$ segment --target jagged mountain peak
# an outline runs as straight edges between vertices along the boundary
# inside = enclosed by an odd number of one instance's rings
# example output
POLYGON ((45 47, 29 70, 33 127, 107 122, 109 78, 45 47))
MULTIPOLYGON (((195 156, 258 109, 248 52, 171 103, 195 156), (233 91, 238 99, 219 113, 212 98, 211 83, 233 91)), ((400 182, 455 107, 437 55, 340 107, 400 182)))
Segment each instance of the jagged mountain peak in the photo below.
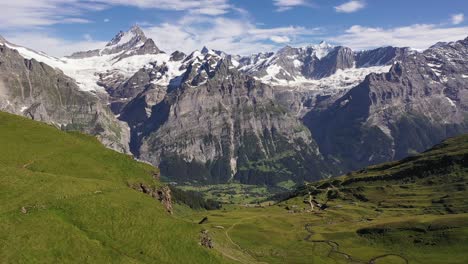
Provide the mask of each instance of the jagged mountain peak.
POLYGON ((0 35, 0 43, 2 43, 2 44, 6 42, 6 40, 7 39, 3 38, 4 37, 0 35))
POLYGON ((223 52, 223 51, 211 49, 205 46, 204 46, 200 52, 202 53, 200 54, 207 55, 207 54, 214 55, 224 57, 228 56, 227 55, 227 53, 223 52))
POLYGON ((107 43, 103 49, 98 49, 89 51, 73 53, 69 58, 78 59, 99 56, 104 55, 115 54, 119 56, 114 57, 118 60, 135 55, 155 54, 164 53, 157 46, 151 38, 147 38, 142 29, 137 25, 135 25, 127 31, 121 31, 114 36, 111 41, 107 43))
POLYGON ((324 47, 329 46, 333 46, 324 40, 321 41, 320 41, 318 45, 324 47))
POLYGON ((172 61, 180 61, 184 59, 187 55, 183 52, 177 50, 172 53, 171 52, 170 59, 172 61))
POLYGON ((209 50, 205 45, 201 50, 202 55, 203 54, 206 54, 210 52, 210 48, 209 50))
POLYGON ((147 38, 143 31, 138 25, 135 25, 127 31, 125 33, 124 31, 120 31, 111 41, 107 43, 106 47, 118 45, 123 45, 127 43, 134 42, 136 43, 140 42, 144 42, 148 39, 147 38))

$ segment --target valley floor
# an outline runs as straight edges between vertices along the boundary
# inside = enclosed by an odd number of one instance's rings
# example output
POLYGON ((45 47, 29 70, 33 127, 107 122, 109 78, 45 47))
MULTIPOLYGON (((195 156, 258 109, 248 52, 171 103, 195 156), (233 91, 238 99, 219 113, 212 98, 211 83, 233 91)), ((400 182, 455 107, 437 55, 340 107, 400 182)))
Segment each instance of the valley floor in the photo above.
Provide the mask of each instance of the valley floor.
POLYGON ((445 264, 468 263, 468 135, 463 135, 446 141, 423 153, 395 162, 391 162, 366 168, 341 177, 305 184, 289 194, 290 198, 276 204, 268 202, 246 205, 226 205, 221 210, 198 212, 186 210, 176 205, 176 215, 194 224, 207 217, 199 227, 208 230, 214 241, 214 248, 227 258, 242 263, 307 263, 404 264, 445 264))
POLYGON ((377 212, 373 206, 365 204, 345 204, 331 203, 330 208, 324 211, 310 211, 301 199, 295 199, 277 205, 254 208, 248 208, 241 206, 229 206, 221 210, 185 215, 184 218, 196 223, 206 216, 209 220, 199 226, 208 230, 214 241, 214 248, 227 258, 243 263, 365 263, 371 264, 396 263, 468 263, 468 254, 466 250, 468 243, 468 213, 444 215, 429 214, 412 216, 403 212, 377 212))

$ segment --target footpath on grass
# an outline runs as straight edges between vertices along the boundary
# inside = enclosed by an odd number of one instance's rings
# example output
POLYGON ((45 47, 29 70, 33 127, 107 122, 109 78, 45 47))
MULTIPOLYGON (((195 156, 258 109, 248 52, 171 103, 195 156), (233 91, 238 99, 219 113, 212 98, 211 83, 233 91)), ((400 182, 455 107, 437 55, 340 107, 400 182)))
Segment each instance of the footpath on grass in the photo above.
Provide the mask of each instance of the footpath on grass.
POLYGON ((304 228, 308 234, 304 239, 305 241, 315 243, 323 243, 329 246, 330 250, 326 256, 332 258, 333 253, 334 254, 341 255, 350 263, 374 264, 376 264, 377 260, 392 256, 395 257, 401 258, 406 264, 410 263, 409 262, 406 258, 400 255, 391 253, 389 254, 380 255, 372 258, 372 259, 367 262, 354 258, 350 255, 339 250, 339 245, 337 242, 330 240, 315 240, 311 239, 315 232, 311 229, 312 225, 313 224, 305 224, 304 228))

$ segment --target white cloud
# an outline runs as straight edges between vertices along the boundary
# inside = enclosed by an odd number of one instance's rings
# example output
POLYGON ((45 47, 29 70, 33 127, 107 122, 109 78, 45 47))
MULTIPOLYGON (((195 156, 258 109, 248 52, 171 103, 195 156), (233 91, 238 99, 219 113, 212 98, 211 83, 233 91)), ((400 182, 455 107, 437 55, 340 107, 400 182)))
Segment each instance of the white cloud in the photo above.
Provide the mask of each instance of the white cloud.
POLYGON ((272 36, 271 35, 270 40, 276 43, 287 43, 291 41, 289 37, 285 36, 272 36))
MULTIPOLYGON (((86 1, 90 5, 78 6, 79 0, 17 0, 24 5, 12 5, 16 13, 21 17, 32 10, 31 17, 35 18, 28 21, 22 20, 23 24, 12 22, 0 16, 0 28, 6 28, 17 25, 18 29, 8 29, 4 32, 5 36, 9 41, 56 56, 68 55, 73 52, 104 47, 105 42, 93 40, 90 35, 83 35, 83 40, 66 40, 55 36, 51 30, 47 27, 36 29, 35 26, 43 26, 61 23, 66 19, 76 18, 75 22, 85 23, 89 21, 79 21, 84 7, 88 10, 99 10, 107 8, 111 5, 132 5, 141 8, 153 8, 177 10, 185 10, 182 17, 176 21, 157 24, 147 23, 138 23, 143 29, 148 37, 153 38, 157 45, 167 52, 178 50, 188 53, 205 45, 213 49, 222 50, 229 53, 245 55, 261 51, 270 51, 279 48, 280 44, 288 42, 296 43, 316 34, 321 34, 321 30, 317 28, 308 28, 293 26, 266 28, 252 20, 247 11, 230 5, 228 0, 140 0, 136 1, 114 0, 100 0, 86 1), (221 15, 226 12, 236 12, 236 18, 229 18, 221 15), (59 11, 59 7, 71 7, 63 15, 59 11), (54 16, 54 12, 62 15, 54 16), (29 7, 25 2, 32 3, 29 7)), ((104 22, 111 21, 106 18, 104 22)))
POLYGON ((106 18, 102 21, 104 21, 106 23, 110 22, 110 19, 106 18))
POLYGON ((64 40, 58 37, 47 34, 43 34, 35 32, 22 32, 20 33, 9 34, 4 37, 9 41, 9 42, 26 47, 31 48, 37 51, 41 51, 53 56, 60 57, 70 54, 77 51, 83 51, 95 49, 104 47, 106 44, 106 42, 93 40, 91 36, 88 34, 83 35, 83 39, 71 41, 72 40, 64 40))
POLYGON ((25 28, 33 26, 45 26, 60 23, 88 23, 88 20, 81 18, 84 10, 99 10, 104 7, 100 4, 94 3, 85 3, 81 4, 76 0, 17 0, 13 1, 3 1, 0 5, 3 14, 0 17, 0 28, 10 29, 13 28, 25 28))
POLYGON ((348 2, 347 2, 335 7, 336 12, 345 13, 350 13, 355 12, 365 7, 365 3, 363 1, 357 0, 353 0, 348 2))
POLYGON ((261 28, 254 24, 243 18, 235 19, 226 18, 222 17, 210 18, 202 16, 186 16, 175 23, 164 23, 159 25, 146 27, 143 29, 147 35, 153 39, 161 49, 170 52, 177 50, 188 52, 199 49, 204 45, 212 49, 222 50, 229 53, 245 55, 262 51, 270 51, 279 47, 274 44, 269 44, 268 41, 272 41, 276 43, 282 43, 300 39, 321 33, 320 29, 316 28, 310 29, 292 26, 272 28, 261 28))
POLYGON ((452 24, 457 25, 463 22, 464 20, 464 14, 462 13, 458 13, 460 14, 455 14, 451 16, 451 18, 452 24))
POLYGON ((13 1, 1 1, 0 6, 2 13, 0 17, 0 28, 6 29, 39 27, 65 23, 87 23, 92 22, 82 18, 86 12, 93 11, 104 10, 116 5, 125 6, 131 6, 141 8, 184 11, 194 14, 198 14, 214 16, 225 14, 237 8, 229 4, 228 0, 137 0, 133 1, 129 0, 17 0, 13 1))
POLYGON ((95 0, 93 1, 105 4, 114 5, 134 6, 142 8, 149 8, 167 10, 189 11, 190 13, 208 15, 218 15, 228 13, 233 6, 229 4, 228 0, 95 0))
POLYGON ((307 0, 274 0, 274 4, 277 8, 277 11, 282 12, 282 11, 286 11, 298 6, 313 6, 313 4, 307 0))
POLYGON ((93 39, 91 35, 89 34, 84 34, 83 37, 86 41, 92 41, 93 39))
POLYGON ((392 45, 390 46, 409 47, 421 50, 425 49, 439 41, 446 42, 458 40, 466 38, 468 34, 468 27, 444 27, 440 25, 430 24, 416 24, 408 26, 386 29, 382 28, 362 27, 364 26, 355 25, 346 30, 344 34, 335 37, 331 37, 326 40, 350 47, 357 50, 392 45))

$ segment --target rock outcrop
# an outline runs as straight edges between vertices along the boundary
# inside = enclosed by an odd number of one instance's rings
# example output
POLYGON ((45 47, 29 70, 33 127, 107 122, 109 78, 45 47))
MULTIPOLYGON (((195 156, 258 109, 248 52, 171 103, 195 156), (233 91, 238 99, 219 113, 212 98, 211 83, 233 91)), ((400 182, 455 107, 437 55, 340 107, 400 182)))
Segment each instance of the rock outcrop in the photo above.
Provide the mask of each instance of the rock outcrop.
POLYGON ((148 195, 150 196, 161 203, 167 212, 171 214, 173 213, 172 201, 172 197, 170 188, 167 186, 159 187, 161 188, 151 187, 142 183, 139 184, 131 186, 130 187, 138 191, 148 195))
POLYGON ((212 238, 209 235, 209 234, 208 230, 202 230, 200 233, 200 245, 207 248, 212 249, 214 246, 212 238))

